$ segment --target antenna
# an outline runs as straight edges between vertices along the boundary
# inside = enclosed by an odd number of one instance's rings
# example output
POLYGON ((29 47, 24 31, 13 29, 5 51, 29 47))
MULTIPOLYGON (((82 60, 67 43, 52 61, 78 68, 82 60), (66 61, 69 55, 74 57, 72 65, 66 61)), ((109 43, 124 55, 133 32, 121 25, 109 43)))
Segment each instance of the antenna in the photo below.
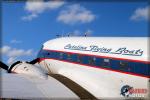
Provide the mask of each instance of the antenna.
POLYGON ((87 37, 88 33, 85 33, 84 36, 87 37))
POLYGON ((70 37, 70 33, 69 32, 67 36, 70 37))
POLYGON ((57 34, 56 37, 60 37, 62 35, 57 34))

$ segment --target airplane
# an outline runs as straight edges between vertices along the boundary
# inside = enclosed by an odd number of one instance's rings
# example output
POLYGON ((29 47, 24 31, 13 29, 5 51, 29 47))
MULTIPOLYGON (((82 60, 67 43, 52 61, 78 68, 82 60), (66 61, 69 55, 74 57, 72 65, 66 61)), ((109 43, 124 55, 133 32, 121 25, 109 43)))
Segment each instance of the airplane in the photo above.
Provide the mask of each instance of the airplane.
POLYGON ((113 98, 113 99, 117 98, 122 99, 127 98, 149 98, 150 69, 149 64, 150 66, 149 48, 148 50, 149 44, 149 37, 62 37, 54 39, 48 41, 43 44, 37 56, 37 58, 29 62, 18 61, 13 64, 9 67, 3 63, 0 64, 2 68, 8 71, 8 73, 13 73, 22 74, 26 75, 39 77, 46 80, 47 75, 53 76, 56 80, 62 80, 61 83, 65 84, 66 82, 59 77, 63 77, 67 80, 71 80, 75 84, 81 88, 76 89, 71 87, 72 93, 76 93, 72 97, 78 98, 106 99, 113 98), (40 68, 34 65, 38 63, 40 66, 40 68), (80 92, 82 87, 83 92, 80 92))

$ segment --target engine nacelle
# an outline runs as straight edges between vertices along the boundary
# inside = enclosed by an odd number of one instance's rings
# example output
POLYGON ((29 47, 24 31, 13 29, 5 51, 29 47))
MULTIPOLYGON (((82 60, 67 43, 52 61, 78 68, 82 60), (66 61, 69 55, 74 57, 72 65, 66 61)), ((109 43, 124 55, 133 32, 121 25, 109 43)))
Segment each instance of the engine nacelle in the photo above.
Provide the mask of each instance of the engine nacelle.
POLYGON ((27 62, 18 61, 16 62, 13 64, 12 64, 8 70, 9 73, 13 73, 24 74, 37 77, 46 79, 47 77, 46 73, 44 73, 41 69, 34 65, 30 64, 27 62))

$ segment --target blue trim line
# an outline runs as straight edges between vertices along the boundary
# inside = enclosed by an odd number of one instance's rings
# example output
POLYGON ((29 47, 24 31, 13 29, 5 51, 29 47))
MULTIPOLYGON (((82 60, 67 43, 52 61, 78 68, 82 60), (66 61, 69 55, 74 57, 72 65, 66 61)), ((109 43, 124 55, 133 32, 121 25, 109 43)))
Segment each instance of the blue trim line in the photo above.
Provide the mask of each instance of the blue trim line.
POLYGON ((95 66, 99 68, 104 68, 110 70, 122 71, 122 72, 126 73, 130 73, 139 75, 147 77, 150 77, 150 71, 149 73, 150 69, 150 64, 148 64, 140 62, 136 62, 125 60, 121 60, 110 58, 112 59, 108 58, 104 58, 95 56, 93 56, 82 54, 74 54, 63 52, 55 51, 45 50, 41 50, 38 55, 38 58, 48 58, 52 59, 61 60, 68 62, 77 63, 77 64, 81 64, 89 66, 95 66))

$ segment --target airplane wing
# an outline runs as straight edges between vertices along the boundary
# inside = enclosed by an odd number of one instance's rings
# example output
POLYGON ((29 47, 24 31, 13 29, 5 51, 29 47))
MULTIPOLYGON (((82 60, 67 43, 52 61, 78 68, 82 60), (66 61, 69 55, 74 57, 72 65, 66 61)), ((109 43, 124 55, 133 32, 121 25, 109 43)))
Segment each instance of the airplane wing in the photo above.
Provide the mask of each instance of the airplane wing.
POLYGON ((1 91, 0 89, 1 94, 0 98, 17 98, 24 99, 41 98, 48 98, 53 99, 62 98, 67 99, 65 98, 75 99, 79 99, 77 95, 72 92, 71 90, 66 87, 61 83, 55 79, 49 76, 48 75, 47 79, 37 78, 39 77, 30 76, 22 74, 18 74, 10 73, 12 74, 6 73, 1 71, 1 91))

